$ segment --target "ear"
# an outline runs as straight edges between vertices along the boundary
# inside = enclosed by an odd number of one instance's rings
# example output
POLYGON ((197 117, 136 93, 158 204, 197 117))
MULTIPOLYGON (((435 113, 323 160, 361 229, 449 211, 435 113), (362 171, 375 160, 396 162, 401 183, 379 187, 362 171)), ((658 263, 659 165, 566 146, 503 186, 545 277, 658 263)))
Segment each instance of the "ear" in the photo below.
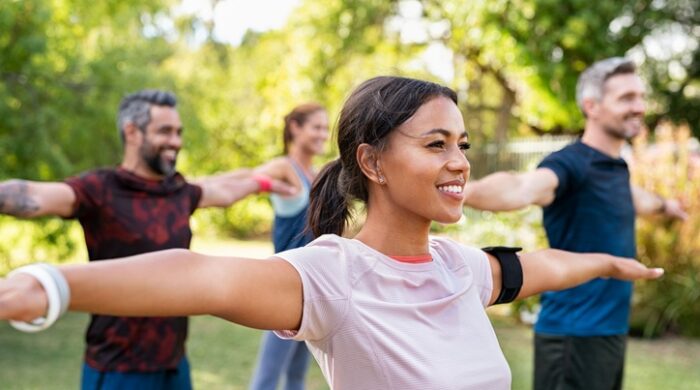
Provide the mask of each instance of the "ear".
POLYGON ((143 139, 144 135, 142 131, 132 122, 127 122, 124 127, 124 144, 129 145, 133 144, 140 145, 143 139))
POLYGON ((582 100, 582 106, 583 112, 584 112, 586 117, 592 117, 597 116, 597 114, 599 107, 599 102, 597 101, 593 98, 587 98, 582 100))
POLYGON ((302 127, 299 122, 298 122, 295 120, 290 120, 289 124, 290 128, 290 131, 293 137, 293 138, 297 136, 297 134, 301 131, 302 127))
POLYGON ((373 146, 363 143, 357 147, 356 157, 359 166, 365 176, 371 181, 381 185, 385 183, 385 178, 381 170, 378 152, 373 146))

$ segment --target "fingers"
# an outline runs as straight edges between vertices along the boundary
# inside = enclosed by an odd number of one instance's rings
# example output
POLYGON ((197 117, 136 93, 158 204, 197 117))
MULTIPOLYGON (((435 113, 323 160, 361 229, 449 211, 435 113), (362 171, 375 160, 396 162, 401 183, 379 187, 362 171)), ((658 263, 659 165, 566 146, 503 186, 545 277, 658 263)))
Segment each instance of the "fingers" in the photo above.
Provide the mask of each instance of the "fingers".
POLYGON ((663 276, 664 272, 665 272, 663 268, 650 268, 652 269, 648 269, 649 273, 649 277, 646 279, 656 279, 662 276, 663 276))
POLYGON ((615 271, 612 277, 617 279, 633 281, 636 280, 648 280, 660 278, 664 273, 664 268, 648 268, 644 265, 634 260, 624 260, 620 259, 615 261, 615 271))
POLYGON ((687 213, 680 202, 677 200, 673 199, 667 201, 666 206, 666 215, 675 218, 682 220, 686 220, 688 217, 687 213))
POLYGON ((638 264, 644 269, 641 269, 637 276, 630 280, 635 280, 639 279, 648 280, 657 279, 664 274, 664 268, 648 268, 641 264, 638 264))
POLYGON ((678 208, 678 210, 675 210, 673 214, 672 213, 672 217, 683 220, 684 221, 688 219, 688 214, 682 208, 678 208))
POLYGON ((26 275, 17 275, 8 279, 0 280, 0 320, 30 321, 41 316, 46 312, 48 304, 47 298, 40 283, 33 277, 26 275))
POLYGON ((295 195, 297 191, 294 187, 282 181, 273 179, 271 189, 272 192, 277 194, 289 196, 291 195, 295 195))

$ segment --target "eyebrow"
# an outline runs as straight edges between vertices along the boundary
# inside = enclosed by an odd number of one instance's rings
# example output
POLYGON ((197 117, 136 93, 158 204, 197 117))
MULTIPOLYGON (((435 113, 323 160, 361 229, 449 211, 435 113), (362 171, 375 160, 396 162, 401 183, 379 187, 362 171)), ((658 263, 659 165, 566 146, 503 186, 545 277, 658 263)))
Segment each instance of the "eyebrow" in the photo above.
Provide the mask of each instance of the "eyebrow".
POLYGON ((180 131, 180 132, 184 131, 184 127, 180 126, 181 127, 177 127, 167 124, 161 126, 157 129, 158 131, 163 130, 175 129, 176 131, 180 131))
POLYGON ((623 93, 617 97, 620 98, 630 96, 639 95, 643 98, 647 98, 647 95, 645 91, 641 92, 633 91, 630 91, 623 93))
MULTIPOLYGON (((448 137, 452 136, 452 132, 448 130, 440 128, 436 128, 421 134, 421 137, 423 137, 434 134, 440 134, 446 137, 448 137)), ((465 130, 463 133, 458 136, 459 139, 467 137, 468 139, 468 134, 465 130)))

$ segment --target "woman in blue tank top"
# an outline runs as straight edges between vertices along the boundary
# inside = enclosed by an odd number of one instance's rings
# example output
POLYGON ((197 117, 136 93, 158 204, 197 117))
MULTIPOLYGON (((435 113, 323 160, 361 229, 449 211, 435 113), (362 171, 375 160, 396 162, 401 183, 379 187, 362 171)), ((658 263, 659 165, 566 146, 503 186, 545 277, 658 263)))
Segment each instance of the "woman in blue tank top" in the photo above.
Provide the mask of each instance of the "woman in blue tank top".
MULTIPOLYGON (((329 136, 327 114, 323 106, 313 103, 308 103, 297 107, 285 116, 284 137, 284 156, 273 160, 256 169, 256 173, 287 182, 298 190, 294 196, 281 196, 274 194, 270 196, 275 215, 272 235, 275 253, 304 246, 314 238, 306 228, 309 194, 313 180, 316 174, 312 167, 312 159, 323 152, 329 136)), ((257 366, 250 385, 250 390, 275 390, 280 379, 284 375, 284 390, 300 390, 304 388, 304 381, 309 362, 309 353, 304 343, 290 340, 282 340, 269 331, 264 333, 257 366)))

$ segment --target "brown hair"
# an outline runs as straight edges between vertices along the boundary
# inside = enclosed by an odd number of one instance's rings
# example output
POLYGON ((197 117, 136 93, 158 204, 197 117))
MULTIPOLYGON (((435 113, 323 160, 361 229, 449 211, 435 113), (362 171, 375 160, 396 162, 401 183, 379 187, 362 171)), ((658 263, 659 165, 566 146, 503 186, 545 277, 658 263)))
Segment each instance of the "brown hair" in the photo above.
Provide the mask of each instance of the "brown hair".
POLYGON ((348 220, 352 217, 349 204, 356 199, 367 203, 368 197, 367 180, 360 168, 356 156, 356 149, 363 143, 369 144, 380 150, 385 146, 388 134, 412 117, 423 104, 436 97, 445 97, 457 103, 457 95, 453 90, 435 83, 408 78, 383 76, 367 80, 354 90, 345 103, 341 111, 337 127, 337 140, 340 157, 326 165, 316 179, 311 191, 308 226, 315 235, 330 234, 342 235, 348 220))
POLYGON ((311 102, 300 105, 296 107, 284 117, 284 129, 283 134, 284 154, 288 154, 289 144, 293 139, 293 136, 291 130, 291 123, 294 122, 299 126, 303 126, 309 116, 319 111, 325 111, 325 108, 320 104, 311 102))

